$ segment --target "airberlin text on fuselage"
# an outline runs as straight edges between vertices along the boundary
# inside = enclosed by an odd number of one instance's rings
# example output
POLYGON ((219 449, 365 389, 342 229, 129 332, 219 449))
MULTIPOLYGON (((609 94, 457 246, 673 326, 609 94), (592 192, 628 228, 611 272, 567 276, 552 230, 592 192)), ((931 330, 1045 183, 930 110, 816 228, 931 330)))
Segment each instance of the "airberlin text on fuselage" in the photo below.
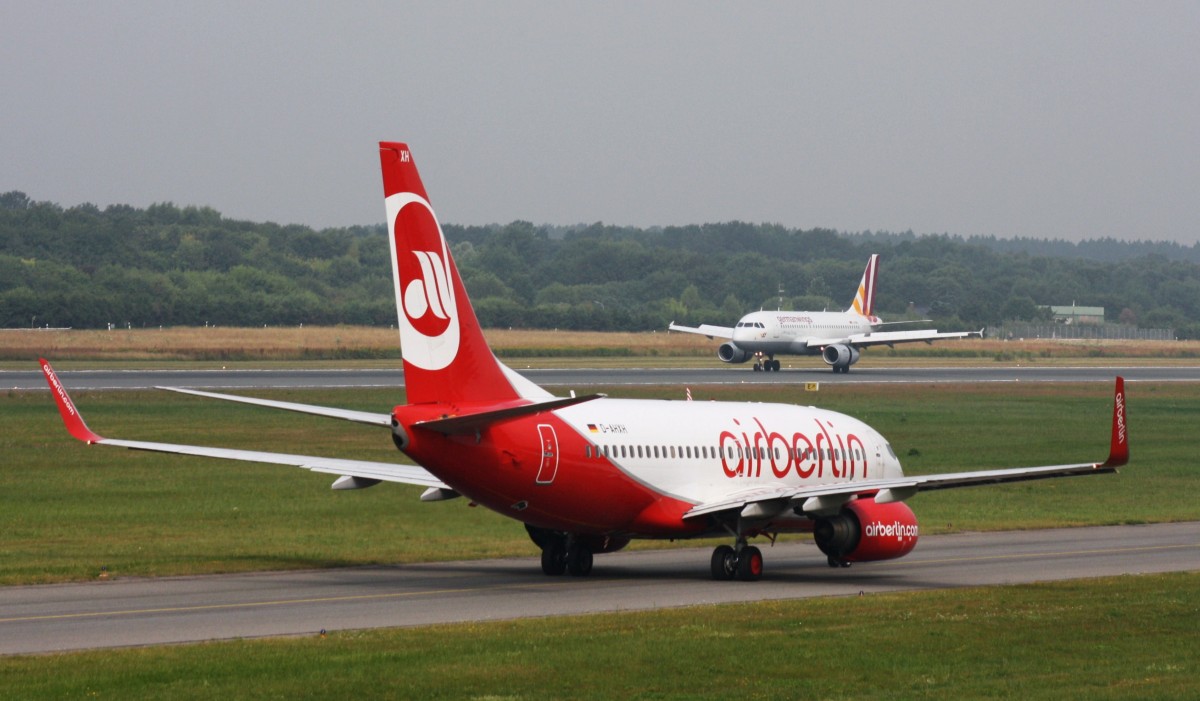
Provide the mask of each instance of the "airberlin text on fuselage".
POLYGON ((810 433, 798 429, 789 433, 769 430, 758 417, 754 417, 744 426, 740 420, 734 419, 735 430, 721 431, 719 447, 724 474, 731 479, 741 477, 762 477, 764 463, 776 478, 785 478, 793 469, 799 478, 824 477, 844 478, 867 477, 866 449, 862 441, 855 433, 839 433, 831 422, 813 418, 810 433), (861 465, 862 475, 855 474, 861 465))

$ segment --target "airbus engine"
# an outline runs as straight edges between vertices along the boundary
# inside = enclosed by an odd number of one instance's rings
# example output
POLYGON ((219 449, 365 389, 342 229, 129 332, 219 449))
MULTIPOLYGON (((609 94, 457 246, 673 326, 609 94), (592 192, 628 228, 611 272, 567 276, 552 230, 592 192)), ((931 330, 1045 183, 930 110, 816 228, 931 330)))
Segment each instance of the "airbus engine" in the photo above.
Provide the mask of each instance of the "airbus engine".
POLYGON ((860 352, 856 347, 839 344, 833 344, 825 347, 822 353, 822 358, 828 365, 843 368, 847 368, 858 361, 860 356, 860 352))
POLYGON ((745 350, 738 347, 730 341, 719 346, 717 350, 717 355, 720 360, 727 363, 739 363, 746 362, 753 354, 745 350))
POLYGON ((902 502, 879 504, 870 498, 848 502, 838 515, 819 519, 814 526, 814 538, 821 551, 833 561, 848 562, 876 561, 899 558, 911 552, 917 543, 919 527, 915 516, 909 507, 902 502))

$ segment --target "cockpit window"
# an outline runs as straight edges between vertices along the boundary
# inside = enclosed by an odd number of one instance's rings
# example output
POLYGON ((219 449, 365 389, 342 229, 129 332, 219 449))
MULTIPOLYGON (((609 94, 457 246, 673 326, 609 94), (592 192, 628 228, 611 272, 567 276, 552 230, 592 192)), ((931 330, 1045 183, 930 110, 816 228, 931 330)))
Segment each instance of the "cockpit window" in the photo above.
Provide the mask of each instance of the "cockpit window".
POLYGON ((890 443, 885 443, 886 448, 889 454, 894 460, 899 460, 895 453, 890 443))

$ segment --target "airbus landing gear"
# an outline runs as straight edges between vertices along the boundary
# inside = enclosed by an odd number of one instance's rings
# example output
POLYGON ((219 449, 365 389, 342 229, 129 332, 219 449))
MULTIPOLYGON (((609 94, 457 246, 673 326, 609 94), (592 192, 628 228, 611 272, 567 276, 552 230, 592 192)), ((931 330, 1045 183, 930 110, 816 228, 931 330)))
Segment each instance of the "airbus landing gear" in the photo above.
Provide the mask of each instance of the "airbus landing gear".
POLYGON ((849 568, 851 565, 851 563, 843 559, 832 556, 828 556, 828 563, 829 567, 834 568, 849 568))
POLYGON ((593 565, 593 552, 586 544, 578 542, 568 535, 562 536, 548 537, 542 547, 541 565, 543 573, 549 576, 559 576, 565 573, 578 577, 586 576, 591 573, 593 565))
POLYGON ((756 361, 753 366, 754 371, 778 372, 781 368, 781 362, 768 355, 766 360, 756 361))
POLYGON ((737 545, 736 549, 728 545, 722 545, 715 548, 711 560, 711 573, 714 580, 731 580, 736 578, 742 581, 756 581, 761 578, 763 567, 763 558, 761 552, 757 547, 748 545, 742 540, 737 545))
POLYGON ((840 373, 849 374, 849 365, 836 365, 836 364, 832 366, 832 370, 835 374, 840 373))

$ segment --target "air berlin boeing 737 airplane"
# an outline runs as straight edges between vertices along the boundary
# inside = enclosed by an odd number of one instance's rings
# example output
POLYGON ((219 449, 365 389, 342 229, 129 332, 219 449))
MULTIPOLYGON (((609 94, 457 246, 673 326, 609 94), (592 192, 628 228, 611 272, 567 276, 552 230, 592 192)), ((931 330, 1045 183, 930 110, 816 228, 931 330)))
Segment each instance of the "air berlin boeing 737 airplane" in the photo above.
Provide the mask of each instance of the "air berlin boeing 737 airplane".
POLYGON ((548 575, 588 575, 595 554, 617 551, 634 538, 681 538, 727 535, 733 544, 717 546, 710 561, 713 578, 755 580, 763 574, 763 554, 747 540, 787 532, 810 532, 831 566, 902 557, 918 542, 918 520, 903 501, 922 490, 1112 472, 1128 460, 1123 380, 1116 378, 1109 458, 1101 462, 906 477, 887 440, 868 425, 849 416, 812 407, 757 403, 614 399, 596 395, 556 398, 500 363, 486 343, 408 147, 400 143, 379 144, 408 403, 382 414, 180 389, 174 391, 357 422, 389 430, 395 445, 418 465, 408 465, 104 438, 88 429, 48 362, 41 365, 70 434, 89 444, 296 466, 337 476, 333 489, 357 489, 388 481, 426 486, 422 500, 433 501, 461 496, 524 523, 532 540, 542 549, 542 570, 548 575))

